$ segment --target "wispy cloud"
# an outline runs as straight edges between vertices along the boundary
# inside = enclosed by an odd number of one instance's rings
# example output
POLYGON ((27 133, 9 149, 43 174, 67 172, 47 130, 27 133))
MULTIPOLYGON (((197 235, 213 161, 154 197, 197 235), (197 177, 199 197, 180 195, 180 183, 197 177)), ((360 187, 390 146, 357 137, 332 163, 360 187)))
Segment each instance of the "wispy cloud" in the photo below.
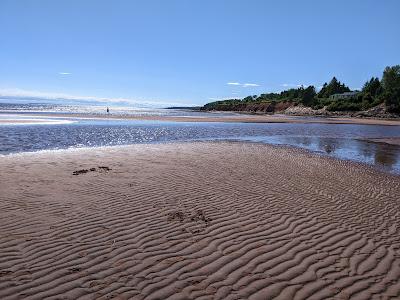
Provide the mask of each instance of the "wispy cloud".
POLYGON ((57 74, 62 75, 70 75, 73 73, 67 72, 60 72, 57 74))
POLYGON ((220 101, 234 99, 238 99, 238 97, 234 97, 230 96, 231 97, 227 96, 229 97, 212 97, 208 98, 208 100, 213 101, 220 101))
POLYGON ((257 87, 260 85, 253 83, 245 83, 241 85, 244 87, 257 87))
MULTIPOLYGON (((177 106, 181 106, 183 102, 177 101, 164 101, 142 100, 138 100, 126 98, 111 98, 91 96, 83 96, 67 94, 63 93, 59 93, 36 91, 14 88, 0 88, 0 98, 6 99, 29 100, 37 101, 50 100, 57 102, 63 103, 64 100, 71 101, 80 102, 95 103, 107 105, 115 104, 124 105, 128 105, 144 107, 156 107, 177 106)), ((185 106, 192 106, 189 104, 185 104, 185 106)))
POLYGON ((308 85, 299 84, 285 83, 281 84, 282 87, 297 87, 306 86, 308 85))
POLYGON ((258 87, 261 85, 254 83, 248 83, 232 82, 228 82, 227 85, 239 86, 244 87, 258 87))

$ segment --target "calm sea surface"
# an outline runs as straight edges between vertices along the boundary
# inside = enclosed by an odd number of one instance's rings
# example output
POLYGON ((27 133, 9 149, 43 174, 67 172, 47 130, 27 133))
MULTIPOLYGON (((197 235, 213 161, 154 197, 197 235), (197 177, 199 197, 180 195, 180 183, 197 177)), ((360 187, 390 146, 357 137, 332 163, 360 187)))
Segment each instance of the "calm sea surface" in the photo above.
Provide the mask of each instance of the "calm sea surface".
MULTIPOLYGON (((203 123, 115 120, 83 119, 62 117, 63 110, 59 109, 60 115, 56 118, 43 117, 43 111, 37 108, 32 116, 32 110, 11 110, 3 107, 0 111, 0 120, 26 119, 27 124, 0 124, 0 155, 6 155, 14 153, 46 150, 104 146, 181 141, 210 140, 238 140, 299 147, 333 157, 367 163, 389 172, 400 174, 400 146, 369 142, 362 140, 367 138, 400 137, 400 126, 355 125, 333 124, 290 124, 286 123, 264 124, 234 123, 203 123), (30 119, 39 123, 29 123, 30 119), (18 115, 10 114, 18 111, 18 115)), ((202 113, 165 110, 154 110, 148 109, 145 114, 174 115, 190 115, 207 116, 202 113)), ((127 114, 143 113, 143 110, 127 112, 127 114)))

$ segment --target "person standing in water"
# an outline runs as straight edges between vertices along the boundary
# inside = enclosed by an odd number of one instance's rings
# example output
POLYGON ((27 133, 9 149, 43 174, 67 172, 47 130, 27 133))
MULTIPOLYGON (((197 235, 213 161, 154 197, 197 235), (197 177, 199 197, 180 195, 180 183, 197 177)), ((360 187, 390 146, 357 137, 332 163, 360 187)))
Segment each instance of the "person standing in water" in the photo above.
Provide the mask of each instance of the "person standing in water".
POLYGON ((107 114, 109 114, 109 108, 108 106, 106 110, 107 114))

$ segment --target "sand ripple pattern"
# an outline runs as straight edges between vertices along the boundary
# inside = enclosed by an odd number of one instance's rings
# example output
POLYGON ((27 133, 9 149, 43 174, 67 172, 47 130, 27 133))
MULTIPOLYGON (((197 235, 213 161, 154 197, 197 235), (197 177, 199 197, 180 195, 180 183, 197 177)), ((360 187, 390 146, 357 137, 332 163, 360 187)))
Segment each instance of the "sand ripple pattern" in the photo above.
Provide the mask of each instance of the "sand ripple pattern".
POLYGON ((297 150, 247 143, 198 143, 143 145, 75 152, 42 153, 0 158, 0 299, 264 299, 400 299, 400 177, 379 172, 367 166, 325 158, 297 150), (108 172, 94 172, 73 176, 72 171, 106 165, 112 169, 108 172))

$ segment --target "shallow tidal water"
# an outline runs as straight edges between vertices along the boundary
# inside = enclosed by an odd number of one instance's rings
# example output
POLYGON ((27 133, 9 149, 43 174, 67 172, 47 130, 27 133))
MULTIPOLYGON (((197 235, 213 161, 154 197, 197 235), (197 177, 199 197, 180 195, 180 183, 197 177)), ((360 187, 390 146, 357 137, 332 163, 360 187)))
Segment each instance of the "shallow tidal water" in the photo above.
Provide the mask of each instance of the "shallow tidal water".
POLYGON ((36 124, 16 124, 0 125, 0 156, 15 153, 59 149, 122 145, 141 143, 150 143, 207 140, 235 140, 266 143, 276 145, 285 145, 297 147, 340 159, 347 159, 369 164, 389 172, 400 174, 400 146, 369 142, 364 140, 369 138, 400 137, 400 126, 361 125, 347 124, 306 124, 272 123, 257 124, 243 123, 205 123, 145 121, 124 120, 74 119, 60 118, 50 118, 36 124))

